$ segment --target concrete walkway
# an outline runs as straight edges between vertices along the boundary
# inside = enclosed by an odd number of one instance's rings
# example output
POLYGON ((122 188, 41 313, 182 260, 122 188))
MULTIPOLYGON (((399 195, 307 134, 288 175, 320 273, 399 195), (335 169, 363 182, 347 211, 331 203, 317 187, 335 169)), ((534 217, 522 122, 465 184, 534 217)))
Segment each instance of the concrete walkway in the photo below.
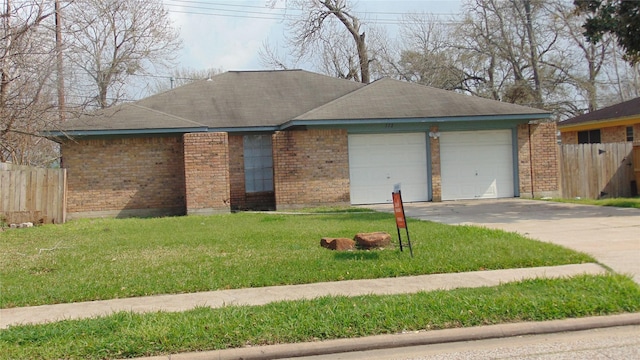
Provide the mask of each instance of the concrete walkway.
MULTIPOLYGON (((616 272, 632 276, 640 285, 640 209, 583 205, 519 199, 500 199, 498 200, 477 200, 451 201, 439 203, 410 203, 404 204, 406 216, 419 219, 455 225, 476 225, 519 233, 527 237, 564 246, 571 249, 589 254, 616 272)), ((393 212, 392 204, 366 206, 379 211, 393 212)))
POLYGON ((171 295, 166 295, 51 305, 4 309, 0 309, 0 330, 12 325, 35 323, 43 323, 69 319, 87 318, 107 315, 121 311, 146 312, 162 311, 175 312, 188 310, 200 306, 208 306, 214 308, 233 305, 261 305, 278 301, 309 299, 332 295, 354 296, 373 294, 390 295, 443 289, 468 288, 498 285, 502 283, 542 277, 550 278, 567 277, 579 274, 604 274, 607 270, 597 264, 574 264, 561 266, 483 271, 460 273, 427 275, 395 278, 389 278, 366 280, 356 280, 299 285, 252 288, 171 295))

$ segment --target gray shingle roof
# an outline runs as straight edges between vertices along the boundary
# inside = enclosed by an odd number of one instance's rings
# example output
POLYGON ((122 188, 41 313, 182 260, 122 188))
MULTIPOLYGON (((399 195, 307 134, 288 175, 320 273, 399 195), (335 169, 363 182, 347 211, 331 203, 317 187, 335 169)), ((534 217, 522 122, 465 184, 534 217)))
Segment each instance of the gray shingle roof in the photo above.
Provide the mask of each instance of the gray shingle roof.
POLYGON ((128 104, 123 105, 64 123, 60 130, 68 132, 103 133, 134 131, 138 132, 200 128, 204 131, 211 129, 275 128, 292 121, 300 123, 310 120, 345 120, 470 117, 500 116, 504 115, 549 117, 549 113, 542 110, 475 97, 390 79, 382 79, 367 85, 300 70, 282 71, 259 71, 229 72, 214 76, 210 79, 196 82, 128 104))
POLYGON ((449 91, 387 78, 383 78, 355 91, 297 117, 295 120, 344 119, 434 118, 505 115, 542 114, 548 114, 548 111, 472 96, 464 95, 449 91))
POLYGON ((640 115, 640 97, 617 104, 594 111, 569 119, 559 122, 558 125, 560 127, 585 123, 610 120, 637 115, 640 115))
POLYGON ((136 106, 149 111, 118 111, 108 116, 94 115, 66 122, 62 127, 63 130, 86 130, 164 128, 174 128, 186 125, 185 121, 190 121, 201 126, 219 128, 276 126, 312 109, 364 86, 360 83, 344 80, 300 70, 289 71, 260 71, 228 72, 217 75, 208 80, 199 81, 134 102, 136 106))
POLYGON ((206 128, 206 125, 187 119, 145 107, 135 103, 127 103, 118 106, 99 111, 91 115, 86 115, 78 119, 71 120, 63 124, 62 129, 73 130, 120 130, 127 129, 131 130, 193 128, 202 127, 206 128))

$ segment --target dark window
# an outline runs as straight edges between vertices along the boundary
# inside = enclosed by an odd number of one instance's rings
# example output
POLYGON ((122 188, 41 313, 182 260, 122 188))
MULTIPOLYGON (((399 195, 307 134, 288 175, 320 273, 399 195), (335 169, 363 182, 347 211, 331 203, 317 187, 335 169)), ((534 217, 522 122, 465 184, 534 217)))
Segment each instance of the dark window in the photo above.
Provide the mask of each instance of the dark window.
POLYGON ((600 143, 601 141, 600 133, 600 129, 595 129, 597 130, 579 131, 578 134, 578 142, 579 144, 600 143))
POLYGON ((627 128, 626 126, 626 141, 633 141, 633 128, 632 126, 628 126, 627 128))
POLYGON ((271 135, 245 135, 243 140, 245 173, 245 189, 247 193, 273 191, 273 169, 272 146, 271 135))

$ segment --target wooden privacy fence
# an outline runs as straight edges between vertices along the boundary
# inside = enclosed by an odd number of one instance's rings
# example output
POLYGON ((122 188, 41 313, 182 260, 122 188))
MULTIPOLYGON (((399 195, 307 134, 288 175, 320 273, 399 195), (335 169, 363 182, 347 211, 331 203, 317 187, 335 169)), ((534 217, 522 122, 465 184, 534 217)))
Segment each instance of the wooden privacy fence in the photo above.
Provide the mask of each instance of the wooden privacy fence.
POLYGON ((633 147, 631 142, 626 143, 586 144, 573 145, 567 144, 560 145, 560 173, 563 198, 573 198, 577 197, 597 199, 601 198, 628 197, 637 194, 637 183, 635 178, 633 162, 633 147))
POLYGON ((66 219, 66 169, 48 169, 14 165, 0 162, 0 214, 6 223, 21 223, 25 222, 44 223, 64 223, 66 219))

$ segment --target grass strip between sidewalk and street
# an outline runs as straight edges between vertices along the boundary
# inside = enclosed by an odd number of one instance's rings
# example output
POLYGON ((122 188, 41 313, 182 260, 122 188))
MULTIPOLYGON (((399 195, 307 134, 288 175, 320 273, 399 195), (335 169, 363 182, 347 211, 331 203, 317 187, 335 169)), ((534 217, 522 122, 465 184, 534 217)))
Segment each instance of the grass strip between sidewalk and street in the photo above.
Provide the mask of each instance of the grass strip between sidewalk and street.
POLYGON ((335 209, 316 209, 317 214, 240 213, 209 216, 192 216, 140 219, 89 219, 72 221, 62 225, 49 225, 0 232, 0 308, 6 308, 166 294, 187 293, 228 289, 312 283, 319 282, 514 268, 536 267, 595 262, 592 257, 555 245, 528 239, 518 234, 472 226, 453 226, 409 219, 408 224, 415 257, 399 250, 393 214, 351 209, 341 212, 335 209), (384 231, 393 235, 393 245, 385 250, 337 252, 319 247, 321 237, 340 237, 353 238, 356 233, 384 231))
POLYGON ((105 359, 135 357, 285 343, 291 343, 395 333, 527 321, 539 321, 640 311, 640 288, 630 278, 620 275, 582 276, 570 278, 529 280, 492 287, 428 292, 415 294, 384 296, 326 297, 310 300, 272 303, 262 306, 233 306, 216 309, 202 307, 179 313, 157 313, 139 314, 123 312, 100 318, 63 321, 49 324, 16 326, 0 331, 0 359, 105 359))

